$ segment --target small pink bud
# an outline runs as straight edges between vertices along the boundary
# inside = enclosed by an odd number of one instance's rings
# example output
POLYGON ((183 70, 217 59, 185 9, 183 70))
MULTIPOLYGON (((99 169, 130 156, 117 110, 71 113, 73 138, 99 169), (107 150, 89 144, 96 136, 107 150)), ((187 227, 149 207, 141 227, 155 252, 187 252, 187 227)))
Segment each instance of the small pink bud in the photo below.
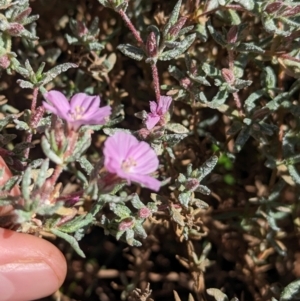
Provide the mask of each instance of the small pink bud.
POLYGON ((7 31, 10 35, 14 36, 18 36, 24 29, 24 26, 22 24, 16 23, 10 23, 8 28, 7 31))
POLYGON ((148 36, 146 44, 146 48, 147 52, 150 57, 155 57, 157 54, 157 44, 156 37, 154 33, 155 32, 150 32, 149 36, 148 36))
POLYGON ((120 231, 124 231, 130 228, 131 228, 131 227, 133 224, 134 223, 132 219, 128 218, 124 220, 119 224, 119 229, 120 231))
POLYGON ((184 89, 188 89, 186 88, 190 87, 191 83, 192 83, 190 79, 187 77, 185 78, 184 78, 180 80, 180 84, 184 89))
POLYGON ((233 84, 235 79, 233 72, 230 70, 225 68, 224 67, 221 71, 222 76, 227 83, 229 84, 233 84))
POLYGON ((186 22, 187 21, 187 17, 182 17, 176 22, 178 23, 176 23, 172 26, 171 27, 168 33, 171 37, 176 37, 186 22))
POLYGON ((199 185, 200 184, 198 180, 194 178, 190 179, 189 179, 186 184, 186 189, 190 190, 191 191, 195 191, 196 189, 199 185))
POLYGON ((278 1, 271 3, 268 5, 267 6, 265 9, 266 12, 270 14, 271 14, 277 11, 282 7, 283 3, 279 1, 278 1))
POLYGON ((14 18, 15 21, 18 22, 22 21, 22 20, 28 16, 29 16, 30 12, 31 14, 32 9, 29 7, 26 9, 14 18))
POLYGON ((300 5, 299 5, 292 7, 287 7, 289 8, 285 10, 283 14, 284 17, 289 17, 294 16, 298 14, 299 14, 300 10, 300 5))
POLYGON ((150 133, 150 131, 148 129, 144 128, 143 128, 139 130, 138 133, 139 137, 143 139, 144 140, 146 140, 150 133))
POLYGON ((84 23, 80 21, 78 21, 77 26, 77 32, 80 37, 82 37, 88 33, 88 30, 84 23))
POLYGON ((232 44, 236 42, 238 37, 238 28, 235 24, 235 26, 231 27, 228 32, 227 35, 227 42, 232 44))
POLYGON ((6 55, 4 55, 0 57, 0 67, 4 69, 7 69, 9 67, 10 63, 9 57, 6 55))
POLYGON ((142 208, 138 211, 138 216, 141 218, 148 218, 152 213, 150 209, 146 207, 142 208))

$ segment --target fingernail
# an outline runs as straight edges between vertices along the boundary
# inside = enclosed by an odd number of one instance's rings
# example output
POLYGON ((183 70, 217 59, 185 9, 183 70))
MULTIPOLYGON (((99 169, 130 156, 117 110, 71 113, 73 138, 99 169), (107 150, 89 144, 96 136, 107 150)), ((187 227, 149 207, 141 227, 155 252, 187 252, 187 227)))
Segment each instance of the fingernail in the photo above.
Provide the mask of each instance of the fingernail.
POLYGON ((34 300, 38 298, 45 297, 55 292, 58 286, 58 278, 50 266, 44 262, 19 262, 17 263, 8 263, 0 266, 0 301, 25 301, 34 300))

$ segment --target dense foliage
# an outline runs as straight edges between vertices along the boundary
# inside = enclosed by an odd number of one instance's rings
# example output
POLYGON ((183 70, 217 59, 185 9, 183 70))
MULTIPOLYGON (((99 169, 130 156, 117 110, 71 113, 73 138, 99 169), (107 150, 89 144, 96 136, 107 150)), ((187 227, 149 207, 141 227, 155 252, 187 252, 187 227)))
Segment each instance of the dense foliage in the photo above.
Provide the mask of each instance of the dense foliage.
POLYGON ((145 0, 52 0, 0 0, 0 39, 1 96, 0 105, 0 155, 15 175, 0 190, 0 206, 12 205, 15 209, 0 218, 1 226, 51 239, 66 253, 70 272, 62 289, 54 296, 54 300, 129 300, 133 301, 168 300, 296 300, 300 292, 300 269, 299 242, 300 224, 298 203, 300 188, 300 105, 299 98, 300 78, 300 3, 292 0, 181 0, 177 1, 145 0), (19 195, 11 195, 10 190, 17 186, 21 187, 19 195))

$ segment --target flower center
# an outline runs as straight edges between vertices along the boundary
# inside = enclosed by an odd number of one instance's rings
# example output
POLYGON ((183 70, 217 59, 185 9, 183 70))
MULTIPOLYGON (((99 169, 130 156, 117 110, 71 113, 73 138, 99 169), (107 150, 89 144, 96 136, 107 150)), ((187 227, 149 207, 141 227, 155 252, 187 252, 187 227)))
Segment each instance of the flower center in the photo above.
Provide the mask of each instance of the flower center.
POLYGON ((121 167, 123 171, 128 173, 129 172, 131 171, 132 167, 138 166, 137 165, 137 164, 135 160, 131 157, 130 157, 125 160, 123 160, 121 167))
POLYGON ((70 112, 70 114, 73 119, 73 120, 77 120, 82 119, 83 115, 83 114, 85 110, 83 107, 77 105, 74 110, 70 112))

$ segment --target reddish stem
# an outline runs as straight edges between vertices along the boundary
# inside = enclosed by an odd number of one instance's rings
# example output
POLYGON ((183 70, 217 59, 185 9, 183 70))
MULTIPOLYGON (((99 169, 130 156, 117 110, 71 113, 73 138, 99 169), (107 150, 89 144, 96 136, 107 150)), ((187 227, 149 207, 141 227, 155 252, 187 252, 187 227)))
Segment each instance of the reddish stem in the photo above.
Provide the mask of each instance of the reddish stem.
POLYGON ((151 64, 151 68, 152 72, 153 82, 155 93, 157 103, 161 102, 160 101, 160 86, 159 81, 158 70, 156 64, 152 63, 154 64, 151 64))
POLYGON ((139 33, 134 26, 131 21, 123 10, 120 10, 119 13, 122 18, 134 36, 137 41, 140 45, 143 45, 144 43, 139 33))
POLYGON ((33 98, 31 104, 31 113, 32 115, 35 111, 37 102, 38 88, 34 88, 33 91, 33 98))

